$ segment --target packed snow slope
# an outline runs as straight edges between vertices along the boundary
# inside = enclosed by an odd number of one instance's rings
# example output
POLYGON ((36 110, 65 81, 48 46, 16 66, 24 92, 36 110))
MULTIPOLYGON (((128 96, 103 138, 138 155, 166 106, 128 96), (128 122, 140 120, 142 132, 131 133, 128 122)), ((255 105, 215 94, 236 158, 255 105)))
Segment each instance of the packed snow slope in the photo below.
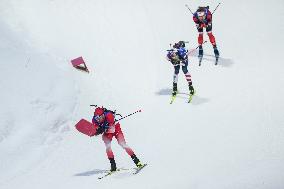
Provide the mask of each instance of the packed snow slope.
MULTIPOLYGON (((104 189, 114 188, 125 189, 191 189, 277 189, 284 188, 284 124, 283 107, 284 85, 282 52, 284 27, 284 4, 283 0, 259 1, 253 0, 223 1, 213 16, 213 29, 221 55, 218 67, 214 65, 213 49, 210 43, 204 45, 205 57, 200 68, 195 52, 191 53, 189 67, 196 93, 191 104, 187 103, 186 94, 180 94, 173 105, 169 104, 172 83, 173 69, 165 57, 169 44, 182 40, 189 41, 187 48, 194 49, 197 44, 197 32, 190 13, 184 5, 188 4, 194 11, 200 5, 209 5, 212 12, 219 2, 213 1, 152 0, 111 0, 97 1, 84 0, 78 1, 40 0, 0 0, 0 52, 1 68, 0 73, 0 189, 7 189, 93 188, 104 189), (124 115, 142 109, 142 113, 136 114, 120 122, 127 141, 142 162, 148 163, 147 167, 137 175, 133 176, 127 171, 116 174, 102 180, 96 179, 110 166, 105 153, 105 148, 100 136, 90 138, 78 132, 73 126, 82 118, 91 120, 94 110, 89 104, 103 105, 124 115), (74 69, 70 64, 70 60, 82 55, 90 71, 89 74, 74 69)), ((133 162, 114 140, 112 145, 118 167, 134 168, 133 162)), ((178 87, 181 93, 189 93, 184 76, 180 71, 178 87)), ((209 40, 205 32, 204 39, 209 40)))

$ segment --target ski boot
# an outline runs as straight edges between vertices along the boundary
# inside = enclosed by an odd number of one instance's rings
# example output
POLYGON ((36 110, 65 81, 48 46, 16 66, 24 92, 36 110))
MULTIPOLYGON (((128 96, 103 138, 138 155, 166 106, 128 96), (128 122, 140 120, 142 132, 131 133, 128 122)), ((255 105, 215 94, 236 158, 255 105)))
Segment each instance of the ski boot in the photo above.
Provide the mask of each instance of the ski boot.
POLYGON ((192 83, 189 83, 189 95, 188 102, 189 104, 192 100, 193 95, 195 94, 195 91, 193 87, 192 83))
POLYGON ((190 95, 194 95, 195 92, 192 84, 189 84, 189 89, 190 95))
POLYGON ((202 45, 199 45, 199 53, 198 57, 202 57, 203 55, 203 49, 202 45))
POLYGON ((199 45, 199 52, 198 56, 199 60, 199 66, 201 66, 201 62, 203 57, 203 49, 202 45, 199 45))
POLYGON ((215 56, 215 65, 219 64, 218 63, 219 56, 219 52, 216 45, 213 45, 214 52, 215 56))
POLYGON ((115 158, 109 158, 109 159, 111 166, 111 170, 109 171, 113 172, 117 170, 116 163, 114 159, 115 158))
POLYGON ((141 168, 143 165, 140 161, 136 156, 134 153, 131 157, 134 163, 136 164, 137 168, 141 168))
POLYGON ((172 96, 176 96, 177 92, 177 83, 173 83, 173 89, 172 96))
POLYGON ((215 57, 219 57, 219 52, 216 45, 213 45, 213 46, 215 57))

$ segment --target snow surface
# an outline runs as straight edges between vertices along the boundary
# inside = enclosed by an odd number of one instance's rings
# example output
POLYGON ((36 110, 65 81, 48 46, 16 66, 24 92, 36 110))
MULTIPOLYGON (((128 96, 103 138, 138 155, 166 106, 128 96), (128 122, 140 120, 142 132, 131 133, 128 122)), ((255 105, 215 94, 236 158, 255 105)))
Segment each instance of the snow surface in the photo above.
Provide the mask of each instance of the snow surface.
MULTIPOLYGON (((188 4, 193 10, 200 5, 209 5, 212 11, 219 2, 213 1, 147 0, 62 1, 56 0, 0 0, 0 55, 1 63, 0 86, 0 189, 11 189, 89 188, 154 189, 209 189, 284 189, 284 122, 283 109, 284 83, 282 58, 284 25, 284 4, 283 0, 259 1, 253 0, 223 1, 213 16, 213 29, 221 55, 220 64, 215 67, 212 47, 208 42, 204 48, 206 55, 200 68, 194 51, 191 57, 189 67, 197 93, 191 104, 186 104, 186 95, 180 95, 172 105, 169 104, 172 81, 173 68, 165 59, 166 50, 171 43, 187 39, 189 49, 193 49, 197 44, 197 33, 190 14, 184 5, 188 4), (140 173, 134 176, 125 171, 102 180, 96 179, 110 166, 105 154, 105 147, 100 137, 89 138, 74 130, 74 125, 82 118, 91 119, 94 110, 89 104, 96 104, 115 109, 124 116, 141 108, 142 112, 120 122, 128 143, 142 161, 150 164, 140 173), (83 56, 90 70, 90 75, 76 70, 70 64, 70 59, 83 56)), ((118 166, 129 168, 135 166, 127 155, 113 140, 113 148, 118 166)), ((184 76, 181 71, 179 82, 179 90, 184 93, 188 92, 184 76)))

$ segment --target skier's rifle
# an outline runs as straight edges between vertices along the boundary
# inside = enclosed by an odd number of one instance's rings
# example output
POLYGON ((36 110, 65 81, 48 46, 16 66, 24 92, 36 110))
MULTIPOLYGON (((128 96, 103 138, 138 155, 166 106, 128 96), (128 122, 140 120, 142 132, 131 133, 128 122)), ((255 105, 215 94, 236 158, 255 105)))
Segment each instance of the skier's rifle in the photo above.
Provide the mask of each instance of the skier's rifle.
POLYGON ((175 49, 169 49, 166 51, 171 52, 175 51, 173 50, 175 49))

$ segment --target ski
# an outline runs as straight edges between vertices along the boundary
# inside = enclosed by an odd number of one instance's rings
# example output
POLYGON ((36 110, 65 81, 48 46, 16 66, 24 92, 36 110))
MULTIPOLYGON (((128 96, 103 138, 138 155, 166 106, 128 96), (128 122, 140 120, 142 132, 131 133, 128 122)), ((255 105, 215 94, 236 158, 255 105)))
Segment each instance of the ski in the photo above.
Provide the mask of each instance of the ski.
POLYGON ((170 103, 171 105, 173 103, 176 97, 176 95, 172 95, 170 103))
POLYGON ((112 175, 113 174, 119 171, 123 170, 125 171, 134 169, 134 172, 131 174, 135 175, 139 173, 146 165, 147 167, 147 164, 143 164, 141 167, 137 168, 132 168, 128 169, 124 168, 117 169, 116 171, 108 171, 107 173, 100 177, 98 177, 98 179, 102 179, 112 175))
POLYGON ((113 174, 114 172, 118 172, 116 171, 109 171, 108 173, 100 177, 98 177, 98 179, 102 179, 113 174))
POLYGON ((143 164, 142 166, 138 168, 134 168, 135 170, 135 172, 133 174, 135 175, 139 173, 146 165, 147 167, 147 164, 143 164))
MULTIPOLYGON (((202 46, 199 46, 199 51, 198 55, 199 61, 199 66, 201 66, 202 58, 203 60, 203 50, 202 46)), ((204 44, 206 42, 205 40, 204 44)))
POLYGON ((111 171, 113 172, 109 171, 108 173, 100 177, 98 177, 98 179, 102 179, 108 176, 109 176, 115 172, 116 171, 111 171))
POLYGON ((188 102, 189 104, 192 100, 192 99, 196 92, 195 93, 195 90, 193 94, 189 94, 188 102))
MULTIPOLYGON (((188 101, 186 102, 190 103, 191 102, 194 95, 195 94, 189 94, 188 101)), ((173 104, 174 100, 175 100, 177 95, 173 95, 171 98, 170 104, 173 104)))
POLYGON ((204 56, 200 55, 198 56, 199 60, 199 66, 201 66, 201 64, 203 57, 204 56))
POLYGON ((100 177, 98 177, 98 179, 102 179, 113 174, 114 173, 118 172, 119 171, 124 169, 118 169, 115 171, 109 171, 104 175, 100 177))
POLYGON ((190 93, 189 97, 188 102, 189 104, 192 100, 193 94, 192 95, 190 93))

